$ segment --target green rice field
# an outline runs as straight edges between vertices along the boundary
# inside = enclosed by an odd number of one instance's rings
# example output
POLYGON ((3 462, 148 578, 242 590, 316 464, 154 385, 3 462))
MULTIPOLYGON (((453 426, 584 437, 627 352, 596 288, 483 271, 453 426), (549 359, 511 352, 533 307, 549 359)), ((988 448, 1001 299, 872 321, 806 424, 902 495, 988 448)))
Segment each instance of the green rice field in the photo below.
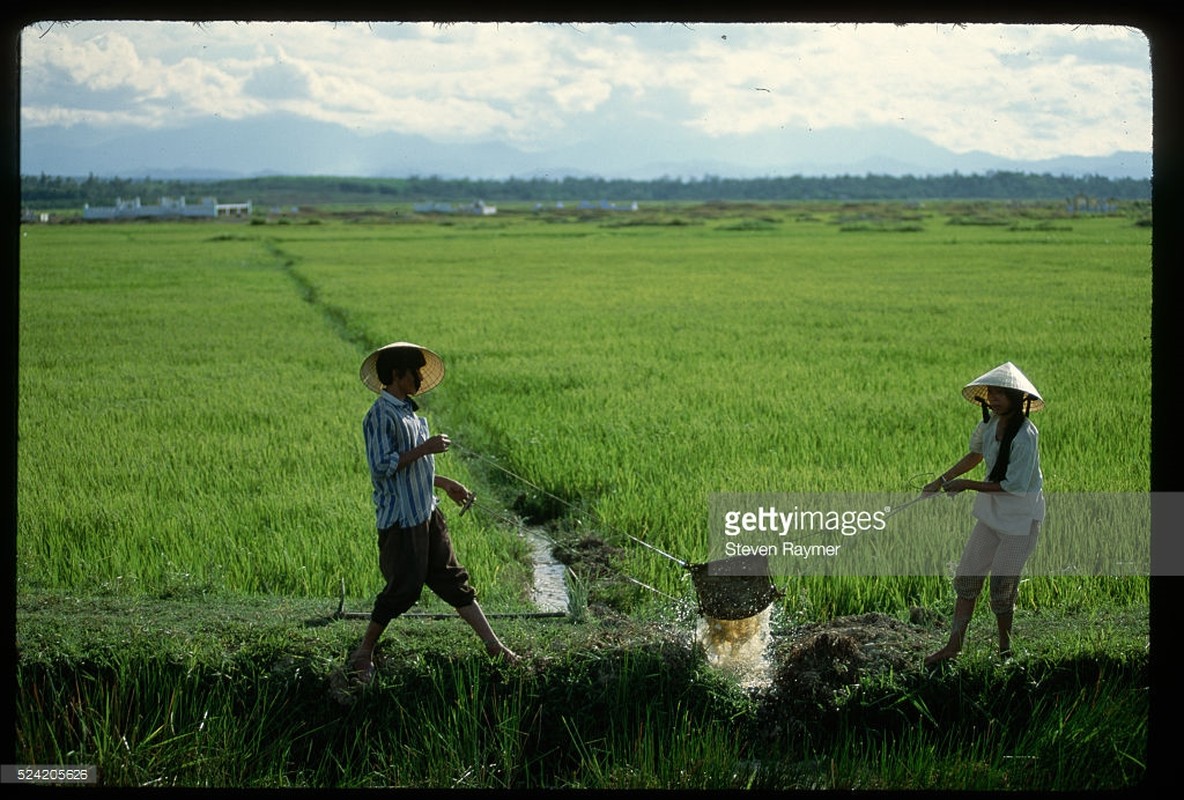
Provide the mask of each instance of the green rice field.
MULTIPOLYGON (((362 357, 387 341, 413 340, 444 357, 446 380, 420 402, 434 433, 448 433, 455 446, 436 467, 476 490, 484 508, 462 516, 442 496, 454 540, 487 612, 531 613, 529 547, 507 519, 538 527, 567 549, 571 580, 586 591, 593 615, 668 624, 672 602, 694 598, 686 573, 635 539, 692 562, 708 557, 707 500, 726 492, 913 492, 964 454, 979 411, 960 396, 962 385, 1004 361, 1014 361, 1041 391, 1048 408, 1036 413, 1046 493, 1142 493, 1150 490, 1151 392, 1151 228, 1137 206, 1106 216, 1075 217, 1039 204, 714 204, 625 212, 510 212, 483 218, 383 214, 244 222, 27 225, 21 229, 17 471, 18 645, 38 701, 84 704, 78 673, 103 686, 138 681, 196 719, 216 665, 195 654, 181 673, 134 653, 147 642, 133 634, 129 651, 103 656, 59 607, 69 598, 141 608, 146 601, 199 603, 204 624, 216 625, 217 609, 278 599, 302 609, 338 604, 366 610, 379 586, 361 421, 374 396, 357 379, 362 357), (29 632, 30 615, 50 614, 57 637, 29 632)), ((100 763, 124 786, 169 779, 179 785, 380 785, 610 788, 1112 788, 1137 783, 1146 763, 1146 683, 1134 699, 1101 678, 1146 669, 1148 577, 1034 576, 1022 584, 1016 628, 1068 614, 1142 620, 1139 630, 1053 644, 1046 657, 1056 675, 1084 652, 1098 657, 1056 697, 1074 704, 1077 732, 1051 695, 1026 712, 1066 733, 1025 729, 1042 767, 959 748, 944 738, 904 738, 898 751, 832 718, 825 748, 843 747, 824 770, 775 768, 703 714, 734 718, 749 701, 718 687, 693 657, 680 667, 703 694, 683 697, 652 685, 655 653, 624 650, 618 701, 658 698, 607 732, 581 726, 612 717, 614 704, 531 737, 537 698, 558 690, 538 677, 498 678, 478 696, 491 667, 460 658, 457 669, 399 676, 365 723, 408 714, 398 692, 440 692, 431 717, 442 740, 484 714, 502 721, 449 745, 484 766, 463 780, 425 755, 376 768, 372 750, 329 723, 277 752, 274 736, 233 724, 232 715, 300 723, 282 694, 252 672, 257 702, 229 683, 208 696, 228 707, 220 737, 268 753, 256 772, 196 758, 199 735, 122 717, 117 697, 104 713, 80 710, 71 727, 41 732, 38 711, 16 721, 25 761, 52 740, 61 762, 100 763), (1088 736, 1085 719, 1124 707, 1114 743, 1088 736), (1081 787, 1082 770, 1046 767, 1058 747, 1069 765, 1106 762, 1097 786, 1081 787), (142 758, 118 750, 114 729, 138 731, 142 758), (149 751, 165 737, 179 747, 155 773, 149 751), (560 774, 534 747, 564 742, 560 774), (325 740, 343 748, 334 763, 308 760, 325 740), (675 746, 659 734, 695 729, 675 746)), ((873 612, 903 619, 916 607, 947 615, 953 600, 947 576, 790 580, 777 606, 778 628, 873 612)), ((987 698, 1017 676, 968 656, 966 668, 987 698)), ((581 685, 587 648, 553 664, 570 686, 581 685)), ((520 652, 555 634, 507 622, 520 652)), ((999 712, 1000 737, 1014 744, 1020 711, 999 712)), ((955 560, 971 524, 967 497, 964 529, 950 531, 948 557, 955 560)), ((934 687, 906 695, 939 717, 934 687)), ((357 628, 313 645, 344 649, 357 628)), ((431 750, 427 739, 397 742, 409 754, 431 750)), ((322 674, 341 649, 312 659, 322 674)), ((422 611, 448 610, 425 592, 422 611)), ((793 746, 824 748, 815 733, 793 746)))

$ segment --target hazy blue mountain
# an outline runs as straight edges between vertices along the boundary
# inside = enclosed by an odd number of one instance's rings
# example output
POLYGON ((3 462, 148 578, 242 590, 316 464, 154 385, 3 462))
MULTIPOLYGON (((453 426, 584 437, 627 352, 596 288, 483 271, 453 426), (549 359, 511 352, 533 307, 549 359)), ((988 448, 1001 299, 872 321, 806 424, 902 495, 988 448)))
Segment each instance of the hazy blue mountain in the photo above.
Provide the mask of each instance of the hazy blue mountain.
POLYGON ((973 174, 996 170, 1119 178, 1150 178, 1151 153, 1121 152, 1097 159, 1070 155, 1038 161, 1015 161, 983 152, 955 153, 916 135, 894 128, 795 130, 707 139, 671 125, 655 123, 641 137, 607 125, 591 125, 580 140, 561 142, 539 152, 527 152, 499 142, 451 144, 432 141, 424 137, 392 133, 365 136, 334 125, 279 115, 242 122, 215 121, 176 130, 132 130, 113 132, 84 128, 43 128, 21 137, 21 173, 71 176, 185 178, 234 178, 273 174, 378 177, 430 176, 485 179, 581 176, 646 180, 663 177, 756 177, 780 175, 908 175, 973 174))

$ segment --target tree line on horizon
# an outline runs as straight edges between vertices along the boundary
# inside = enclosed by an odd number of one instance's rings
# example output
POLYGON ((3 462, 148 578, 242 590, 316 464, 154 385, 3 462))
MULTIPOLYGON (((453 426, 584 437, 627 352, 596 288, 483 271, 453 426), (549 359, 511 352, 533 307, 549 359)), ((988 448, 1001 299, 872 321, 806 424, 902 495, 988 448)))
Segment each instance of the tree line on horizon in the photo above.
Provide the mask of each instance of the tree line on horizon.
POLYGON ((762 202, 804 200, 818 201, 931 200, 1060 200, 1082 197, 1131 201, 1151 200, 1151 179, 1074 176, 993 171, 982 174, 950 174, 937 176, 841 175, 825 177, 794 176, 750 178, 703 177, 698 179, 664 178, 649 180, 609 179, 592 177, 480 179, 460 179, 436 177, 376 178, 313 176, 272 176, 215 180, 100 177, 21 176, 21 205, 49 209, 113 205, 118 199, 151 201, 163 197, 215 197, 226 202, 248 199, 257 204, 297 205, 406 202, 519 202, 636 201, 640 202, 719 201, 762 202))

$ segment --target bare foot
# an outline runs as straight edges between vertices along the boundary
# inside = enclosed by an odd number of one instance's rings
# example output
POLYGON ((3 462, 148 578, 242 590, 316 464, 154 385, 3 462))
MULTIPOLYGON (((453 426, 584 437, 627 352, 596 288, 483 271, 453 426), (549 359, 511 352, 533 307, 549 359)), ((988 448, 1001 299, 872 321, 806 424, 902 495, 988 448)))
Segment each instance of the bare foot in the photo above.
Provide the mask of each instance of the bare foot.
POLYGON ((947 643, 946 646, 935 652, 925 657, 923 662, 925 666, 932 666, 942 661, 953 659, 960 653, 959 649, 947 643))
POLYGON ((363 685, 367 685, 372 681, 375 670, 370 654, 356 651, 350 657, 348 664, 348 676, 351 682, 363 685))

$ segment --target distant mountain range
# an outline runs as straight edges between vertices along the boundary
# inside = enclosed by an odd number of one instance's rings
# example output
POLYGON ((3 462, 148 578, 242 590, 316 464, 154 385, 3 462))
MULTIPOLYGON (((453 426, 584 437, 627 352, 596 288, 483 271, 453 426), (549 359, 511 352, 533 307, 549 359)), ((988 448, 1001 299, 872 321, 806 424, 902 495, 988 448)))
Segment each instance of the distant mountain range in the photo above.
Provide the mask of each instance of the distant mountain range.
POLYGON ((591 131, 582 139, 532 153, 498 142, 447 144, 418 136, 393 133, 365 136, 334 125, 275 115, 245 122, 216 121, 177 130, 112 132, 82 128, 40 128, 22 135, 20 170, 24 175, 177 179, 231 179, 275 174, 374 177, 429 176, 476 179, 594 177, 642 180, 669 178, 867 175, 919 176, 1007 171, 1041 174, 1150 179, 1153 159, 1148 152, 1119 152, 1103 157, 1068 156, 1027 162, 980 152, 955 153, 905 131, 887 127, 851 129, 797 130, 706 139, 669 124, 647 130, 643 138, 614 129, 591 131))

